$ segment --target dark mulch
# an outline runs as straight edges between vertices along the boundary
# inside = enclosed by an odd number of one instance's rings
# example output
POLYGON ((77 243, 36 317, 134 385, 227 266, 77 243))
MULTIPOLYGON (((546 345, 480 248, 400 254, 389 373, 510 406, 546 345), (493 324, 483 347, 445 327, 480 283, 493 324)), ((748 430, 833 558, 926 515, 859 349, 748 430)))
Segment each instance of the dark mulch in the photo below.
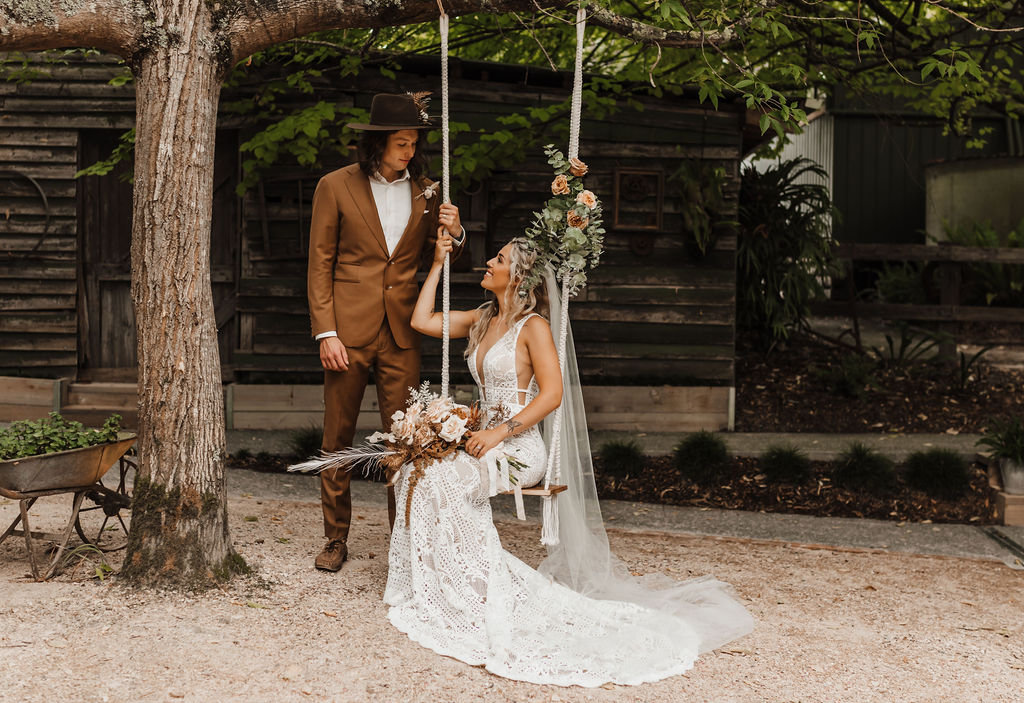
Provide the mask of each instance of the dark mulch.
POLYGON ((761 473, 756 458, 737 457, 723 472, 723 480, 715 486, 699 486, 683 477, 669 456, 647 457, 643 469, 620 479, 603 472, 599 458, 594 460, 600 498, 689 506, 825 516, 870 518, 898 521, 986 524, 994 523, 993 491, 989 487, 985 469, 973 465, 970 492, 957 501, 934 499, 901 483, 897 489, 883 497, 833 486, 829 462, 812 462, 813 478, 804 485, 770 484, 761 473))
POLYGON ((872 371, 873 379, 857 389, 859 396, 854 398, 832 390, 822 376, 850 353, 808 338, 795 338, 784 348, 764 357, 741 339, 737 345, 737 366, 736 430, 742 432, 874 432, 979 433, 994 419, 1024 414, 1024 372, 992 369, 982 363, 963 388, 959 387, 960 367, 926 362, 913 363, 904 368, 877 368, 872 371))

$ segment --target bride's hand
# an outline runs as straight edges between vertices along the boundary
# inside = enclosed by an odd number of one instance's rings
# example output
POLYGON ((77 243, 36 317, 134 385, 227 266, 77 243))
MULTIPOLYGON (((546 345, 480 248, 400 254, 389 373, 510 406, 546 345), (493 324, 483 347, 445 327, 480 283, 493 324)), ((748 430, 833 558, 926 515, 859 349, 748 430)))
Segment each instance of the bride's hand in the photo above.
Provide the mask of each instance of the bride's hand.
POLYGON ((446 254, 450 254, 453 250, 453 238, 445 231, 444 227, 439 227, 435 249, 433 263, 436 267, 442 265, 445 258, 446 254))
POLYGON ((466 450, 470 455, 478 458, 482 457, 507 437, 507 433, 503 427, 499 427, 470 433, 466 443, 466 450))

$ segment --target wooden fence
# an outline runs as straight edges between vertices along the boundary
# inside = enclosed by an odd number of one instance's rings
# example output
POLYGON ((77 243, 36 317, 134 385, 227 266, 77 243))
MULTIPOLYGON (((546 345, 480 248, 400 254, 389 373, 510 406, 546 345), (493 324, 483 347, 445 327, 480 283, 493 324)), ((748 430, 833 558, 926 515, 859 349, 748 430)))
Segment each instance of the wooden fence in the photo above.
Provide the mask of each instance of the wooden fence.
POLYGON ((957 322, 1024 323, 1024 308, 991 306, 961 305, 965 267, 976 263, 993 264, 1024 265, 1024 248, 988 248, 941 244, 934 245, 880 244, 843 244, 835 250, 836 257, 843 261, 914 262, 926 262, 938 265, 939 304, 903 304, 868 302, 861 301, 854 287, 853 275, 847 276, 846 299, 815 303, 811 309, 816 314, 834 316, 849 316, 852 321, 855 340, 860 343, 859 319, 863 318, 937 323, 944 334, 939 349, 940 357, 949 358, 955 357, 957 322))

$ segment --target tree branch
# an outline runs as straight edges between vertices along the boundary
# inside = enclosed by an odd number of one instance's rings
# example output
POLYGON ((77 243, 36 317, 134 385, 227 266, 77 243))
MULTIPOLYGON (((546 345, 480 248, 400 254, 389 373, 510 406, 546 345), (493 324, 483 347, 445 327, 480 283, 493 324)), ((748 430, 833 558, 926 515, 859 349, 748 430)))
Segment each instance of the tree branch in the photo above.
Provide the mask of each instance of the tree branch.
POLYGON ((128 0, 0 0, 0 51, 36 50, 85 47, 101 49, 128 58, 133 52, 142 28, 142 5, 128 0))
MULTIPOLYGON (((232 16, 224 18, 230 43, 231 61, 237 62, 270 46, 315 32, 354 27, 373 28, 437 21, 439 13, 436 3, 417 0, 386 2, 379 0, 283 0, 268 10, 266 0, 242 0, 232 6, 232 16)), ((533 11, 536 7, 535 0, 444 0, 446 12, 452 17, 471 13, 533 11)), ((543 6, 556 8, 567 5, 571 0, 542 0, 543 6)))
POLYGON ((712 43, 727 42, 733 38, 733 33, 727 29, 722 32, 682 31, 668 30, 621 16, 593 2, 587 2, 588 23, 603 27, 634 41, 645 44, 671 48, 695 48, 712 43))

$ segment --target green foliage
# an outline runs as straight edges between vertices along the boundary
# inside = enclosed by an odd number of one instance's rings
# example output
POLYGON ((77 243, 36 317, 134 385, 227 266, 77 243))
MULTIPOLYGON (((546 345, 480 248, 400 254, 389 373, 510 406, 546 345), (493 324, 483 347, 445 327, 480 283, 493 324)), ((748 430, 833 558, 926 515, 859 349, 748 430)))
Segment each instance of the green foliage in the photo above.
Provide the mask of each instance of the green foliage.
POLYGON ((738 324, 758 333, 764 347, 769 348, 788 337, 793 330, 803 325, 809 314, 812 300, 824 297, 823 277, 833 275, 837 270, 831 250, 830 219, 836 217, 826 187, 805 181, 810 176, 825 178, 824 171, 808 159, 799 158, 772 166, 762 172, 749 167, 743 171, 740 198, 740 228, 737 253, 737 312, 738 324))
POLYGON ((643 470, 645 463, 645 457, 638 442, 634 440, 622 441, 615 440, 604 443, 600 449, 598 454, 603 472, 621 480, 631 475, 635 475, 643 470))
POLYGON ((876 365, 872 360, 861 355, 849 352, 840 359, 838 365, 833 364, 823 369, 818 367, 812 367, 811 372, 824 386, 830 393, 849 398, 859 398, 869 387, 877 387, 877 378, 875 374, 876 365))
POLYGON ((349 121, 368 121, 368 114, 365 110, 332 104, 325 101, 320 102, 290 114, 270 124, 240 145, 239 149, 243 156, 242 167, 242 177, 237 188, 238 194, 243 194, 258 182, 262 174, 276 164, 284 155, 288 155, 301 165, 311 167, 321 164, 325 156, 347 154, 349 145, 355 141, 358 132, 342 126, 349 121))
POLYGON ((901 262, 896 264, 885 263, 878 276, 875 283, 875 294, 879 302, 891 304, 924 304, 928 302, 924 283, 924 266, 918 262, 901 262))
POLYGON ((972 381, 976 381, 980 379, 982 375, 981 358, 996 345, 990 344, 982 347, 972 355, 968 356, 963 352, 958 353, 959 358, 957 382, 957 390, 963 392, 972 381))
POLYGON ((305 428, 293 431, 289 434, 288 441, 288 445, 291 452, 295 457, 302 459, 313 456, 318 455, 322 449, 323 429, 321 426, 310 426, 305 428))
POLYGON ((1018 416, 1003 420, 992 422, 982 438, 978 440, 977 445, 987 447, 995 458, 1007 459, 1018 464, 1024 464, 1024 418, 1018 416))
POLYGON ((709 485, 724 479, 730 458, 727 446, 723 439, 714 433, 703 430, 686 436, 674 451, 674 459, 676 466, 683 476, 701 485, 709 485))
POLYGON ((17 421, 0 431, 0 460, 7 460, 80 448, 116 441, 120 430, 121 416, 116 414, 110 416, 104 423, 102 429, 86 429, 80 422, 68 421, 56 412, 50 412, 47 418, 33 421, 17 421))
POLYGON ((849 489, 869 491, 879 495, 890 494, 897 486, 897 475, 892 461, 876 451, 859 442, 854 442, 843 451, 835 463, 833 471, 833 479, 836 485, 849 489))
MULTIPOLYGON (((586 167, 578 161, 575 166, 552 144, 544 148, 555 175, 551 188, 552 195, 542 211, 534 213, 533 224, 524 231, 531 244, 538 252, 538 261, 549 263, 560 281, 568 280, 562 294, 574 295, 587 281, 587 271, 597 266, 603 251, 603 227, 601 202, 594 193, 584 188, 583 178, 586 174, 586 167)), ((520 287, 521 296, 543 281, 543 267, 535 265, 520 287)))
MULTIPOLYGON (((1024 265, 992 263, 970 263, 966 268, 964 303, 1020 307, 1024 306, 1024 265)), ((1024 246, 1024 219, 1017 227, 1003 234, 996 231, 989 222, 985 222, 946 228, 946 237, 952 244, 983 248, 1019 248, 1024 246)))
POLYGON ((806 454, 793 444, 788 443, 769 446, 760 457, 761 469, 770 481, 774 483, 804 483, 810 479, 812 474, 810 461, 806 454))
POLYGON ((873 347, 872 352, 883 366, 893 369, 905 369, 932 357, 943 335, 913 327, 904 322, 899 322, 898 327, 900 336, 897 342, 891 334, 885 333, 886 344, 885 348, 873 347))
POLYGON ((702 256, 706 255, 713 247, 721 228, 739 223, 723 220, 728 205, 724 193, 724 187, 728 180, 728 175, 724 167, 711 163, 695 160, 686 160, 668 179, 669 183, 674 185, 678 198, 678 204, 683 221, 683 233, 692 239, 697 251, 702 256))
POLYGON ((933 449, 926 451, 918 451, 911 454, 905 462, 906 476, 907 483, 912 487, 926 493, 931 497, 949 500, 960 498, 969 490, 971 477, 968 464, 958 453, 947 449, 933 449))
MULTIPOLYGON (((108 174, 120 163, 124 161, 131 163, 134 157, 135 137, 135 129, 131 128, 120 136, 118 144, 107 159, 101 160, 76 172, 75 179, 85 176, 103 176, 108 174)), ((132 182, 133 178, 132 168, 130 168, 120 176, 120 180, 127 182, 132 182)))

